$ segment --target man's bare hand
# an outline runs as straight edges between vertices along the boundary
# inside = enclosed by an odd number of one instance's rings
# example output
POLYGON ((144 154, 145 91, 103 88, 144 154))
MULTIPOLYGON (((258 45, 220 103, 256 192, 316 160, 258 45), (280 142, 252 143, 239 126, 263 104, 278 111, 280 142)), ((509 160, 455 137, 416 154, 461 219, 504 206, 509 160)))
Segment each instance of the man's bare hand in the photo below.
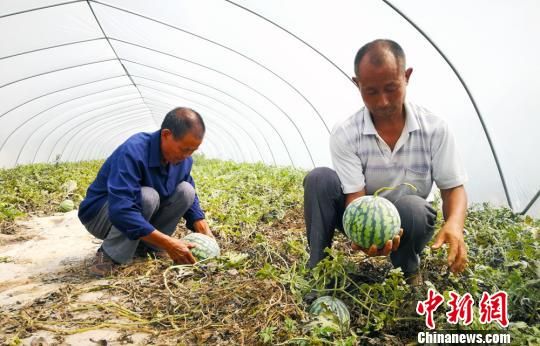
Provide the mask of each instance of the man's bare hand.
POLYGON ((366 249, 361 247, 356 243, 352 243, 352 250, 361 250, 369 256, 388 256, 392 251, 396 251, 399 247, 400 243, 400 239, 403 233, 403 229, 400 229, 398 233, 392 240, 388 240, 385 245, 382 249, 378 249, 376 245, 373 244, 370 248, 366 249))
POLYGON ((433 249, 438 249, 445 243, 449 245, 447 262, 451 271, 455 273, 460 273, 465 269, 467 262, 467 249, 464 241, 463 228, 447 223, 439 231, 432 246, 433 249))
POLYGON ((167 252, 173 261, 177 264, 192 264, 196 262, 195 258, 189 249, 196 247, 196 245, 192 243, 177 239, 171 237, 170 244, 166 249, 167 252))
POLYGON ((209 226, 206 220, 205 219, 201 219, 196 221, 193 223, 194 230, 198 233, 204 234, 213 238, 215 238, 212 232, 211 231, 209 226))

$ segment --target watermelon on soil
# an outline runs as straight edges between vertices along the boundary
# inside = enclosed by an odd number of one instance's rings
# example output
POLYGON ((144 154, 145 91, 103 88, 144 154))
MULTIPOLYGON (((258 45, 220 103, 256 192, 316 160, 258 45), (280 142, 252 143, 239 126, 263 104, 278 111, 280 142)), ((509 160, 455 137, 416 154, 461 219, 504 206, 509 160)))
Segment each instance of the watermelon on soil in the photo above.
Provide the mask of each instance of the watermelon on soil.
POLYGON ((342 329, 348 329, 350 322, 350 314, 348 309, 344 302, 337 298, 330 296, 322 296, 317 299, 311 304, 309 309, 309 313, 313 315, 318 315, 324 312, 328 312, 334 314, 337 318, 340 324, 342 329))
POLYGON ((345 233, 349 239, 363 248, 368 248, 374 244, 380 249, 383 248, 386 242, 394 237, 399 232, 401 223, 399 214, 395 206, 386 198, 377 196, 378 192, 383 189, 379 189, 373 196, 363 196, 352 201, 347 207, 343 215, 343 225, 345 233))
POLYGON ((196 245, 196 247, 192 248, 191 251, 195 258, 199 261, 214 257, 220 256, 220 249, 218 244, 216 240, 209 236, 199 233, 194 232, 185 236, 182 240, 192 243, 196 245))
POLYGON ((75 205, 73 201, 69 199, 66 199, 60 203, 59 208, 61 212, 68 212, 74 209, 75 205))

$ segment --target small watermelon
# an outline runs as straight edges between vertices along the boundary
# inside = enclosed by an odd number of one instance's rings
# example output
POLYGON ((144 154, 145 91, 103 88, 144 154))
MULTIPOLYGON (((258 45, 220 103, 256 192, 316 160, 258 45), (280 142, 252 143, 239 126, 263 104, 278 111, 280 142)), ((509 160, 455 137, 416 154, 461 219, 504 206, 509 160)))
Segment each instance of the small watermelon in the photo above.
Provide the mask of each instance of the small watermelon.
POLYGON ((68 212, 73 210, 75 206, 74 202, 68 198, 60 203, 59 208, 61 212, 68 212))
POLYGON ((324 312, 329 312, 335 315, 340 324, 342 329, 348 329, 350 322, 350 314, 348 309, 344 302, 337 298, 330 296, 322 296, 315 300, 311 305, 309 309, 309 313, 313 315, 318 315, 324 312))
MULTIPOLYGON (((376 191, 373 196, 364 196, 356 199, 348 205, 343 215, 343 225, 345 233, 349 239, 363 248, 369 248, 372 244, 376 245, 378 249, 382 249, 387 241, 392 239, 399 233, 401 222, 399 214, 396 208, 390 201, 383 197, 378 197, 379 192, 385 190, 391 190, 397 187, 385 187, 376 191)), ((404 183, 407 185, 415 190, 417 189, 410 184, 404 183)))
POLYGON ((220 249, 218 244, 216 240, 209 236, 199 233, 194 232, 185 236, 182 240, 192 243, 196 245, 196 247, 192 248, 191 251, 195 258, 199 261, 214 257, 220 256, 220 249))

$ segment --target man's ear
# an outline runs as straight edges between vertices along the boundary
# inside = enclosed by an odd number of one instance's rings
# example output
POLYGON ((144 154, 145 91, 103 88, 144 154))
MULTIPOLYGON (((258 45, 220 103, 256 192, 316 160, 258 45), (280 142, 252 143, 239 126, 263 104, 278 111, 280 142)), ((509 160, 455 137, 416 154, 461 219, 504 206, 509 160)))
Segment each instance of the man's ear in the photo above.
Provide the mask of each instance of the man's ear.
POLYGON ((167 138, 171 136, 172 134, 171 130, 166 128, 161 130, 161 138, 167 138))
POLYGON ((414 68, 411 67, 407 68, 405 72, 405 77, 408 84, 411 75, 413 71, 413 69, 414 68))

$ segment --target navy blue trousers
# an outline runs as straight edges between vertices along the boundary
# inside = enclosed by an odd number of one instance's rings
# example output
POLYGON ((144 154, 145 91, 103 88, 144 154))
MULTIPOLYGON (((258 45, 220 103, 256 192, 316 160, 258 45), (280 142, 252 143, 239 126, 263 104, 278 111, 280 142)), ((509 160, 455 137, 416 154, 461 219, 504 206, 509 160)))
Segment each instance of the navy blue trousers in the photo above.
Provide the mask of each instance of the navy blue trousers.
MULTIPOLYGON (((336 172, 330 168, 320 167, 310 172, 304 179, 304 214, 310 255, 308 267, 312 268, 326 256, 324 250, 331 247, 335 229, 343 231, 342 219, 345 208, 345 196, 342 191, 340 181, 336 172)), ((420 262, 420 255, 426 245, 433 236, 436 217, 436 212, 426 200, 416 195, 406 195, 394 202, 400 216, 403 233, 398 250, 391 253, 390 257, 394 267, 400 267, 406 276, 417 273, 420 262)))

